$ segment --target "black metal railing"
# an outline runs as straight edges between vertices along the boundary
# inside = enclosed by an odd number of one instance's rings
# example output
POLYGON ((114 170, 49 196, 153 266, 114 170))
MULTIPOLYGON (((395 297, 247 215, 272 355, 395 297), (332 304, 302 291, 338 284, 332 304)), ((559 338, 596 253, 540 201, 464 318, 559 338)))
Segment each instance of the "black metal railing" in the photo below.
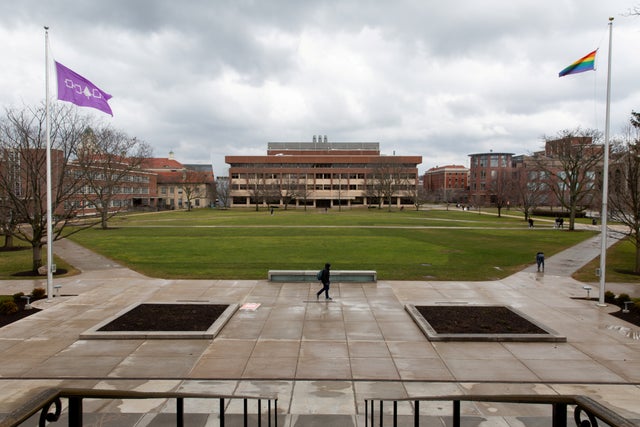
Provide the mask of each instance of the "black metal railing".
POLYGON ((249 426, 249 401, 257 402, 256 419, 257 427, 277 427, 278 423, 277 404, 277 398, 273 397, 266 398, 251 396, 226 396, 197 393, 157 392, 144 392, 65 388, 61 389, 52 388, 39 392, 13 412, 0 421, 0 427, 10 427, 19 426, 39 412, 39 426, 45 427, 48 423, 58 421, 62 412, 62 400, 67 398, 68 402, 67 414, 69 427, 79 427, 83 425, 83 399, 176 399, 176 427, 184 427, 184 399, 205 399, 218 400, 219 410, 220 426, 225 427, 225 406, 231 400, 243 400, 243 426, 249 426), (263 400, 266 407, 263 414, 263 400))
POLYGON ((568 408, 573 406, 573 418, 577 427, 598 427, 598 420, 612 427, 638 427, 636 424, 586 396, 574 395, 563 396, 555 395, 472 395, 456 396, 450 395, 448 396, 434 396, 397 399, 365 399, 365 427, 383 427, 386 419, 390 426, 398 427, 398 402, 407 402, 413 405, 413 422, 409 424, 415 427, 420 427, 420 403, 431 401, 450 401, 452 405, 452 427, 461 427, 461 402, 486 402, 524 404, 545 404, 550 406, 550 412, 553 427, 567 427, 568 408), (385 414, 385 404, 391 405, 390 410, 388 405, 385 414))

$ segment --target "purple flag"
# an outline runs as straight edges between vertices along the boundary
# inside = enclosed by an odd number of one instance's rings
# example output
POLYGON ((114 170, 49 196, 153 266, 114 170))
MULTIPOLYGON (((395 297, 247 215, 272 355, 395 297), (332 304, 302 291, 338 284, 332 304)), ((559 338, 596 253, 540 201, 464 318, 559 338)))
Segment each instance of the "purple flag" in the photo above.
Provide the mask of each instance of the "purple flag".
POLYGON ((79 106, 83 106, 95 108, 113 116, 112 110, 107 102, 112 96, 103 91, 88 80, 75 72, 56 61, 57 80, 58 84, 58 100, 67 101, 79 106))

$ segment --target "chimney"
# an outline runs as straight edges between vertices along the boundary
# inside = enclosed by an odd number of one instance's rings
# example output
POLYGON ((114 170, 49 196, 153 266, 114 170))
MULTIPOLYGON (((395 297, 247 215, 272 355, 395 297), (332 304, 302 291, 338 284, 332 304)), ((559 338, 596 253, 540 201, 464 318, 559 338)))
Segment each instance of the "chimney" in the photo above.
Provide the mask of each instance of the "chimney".
POLYGON ((316 141, 316 135, 313 135, 313 142, 315 145, 316 141))
POLYGON ((171 160, 174 160, 174 152, 171 150, 169 153, 169 157, 167 157, 171 160))
POLYGON ((324 143, 327 143, 328 141, 327 135, 324 135, 324 143))

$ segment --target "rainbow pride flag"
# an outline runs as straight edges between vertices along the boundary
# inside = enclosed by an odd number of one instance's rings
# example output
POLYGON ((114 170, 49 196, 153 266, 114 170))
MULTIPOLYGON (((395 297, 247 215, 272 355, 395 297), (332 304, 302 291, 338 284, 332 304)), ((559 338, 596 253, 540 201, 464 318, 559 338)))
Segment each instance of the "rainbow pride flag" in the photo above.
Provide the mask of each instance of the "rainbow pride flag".
POLYGON ((594 70, 594 66, 597 49, 579 59, 559 72, 559 77, 567 75, 580 73, 591 70, 594 70))

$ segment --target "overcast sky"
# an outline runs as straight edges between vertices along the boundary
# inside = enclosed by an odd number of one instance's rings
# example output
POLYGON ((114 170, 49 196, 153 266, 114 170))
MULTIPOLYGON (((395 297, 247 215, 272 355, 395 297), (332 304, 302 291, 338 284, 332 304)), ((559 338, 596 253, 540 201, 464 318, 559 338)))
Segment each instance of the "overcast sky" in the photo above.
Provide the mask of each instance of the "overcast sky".
POLYGON ((628 15, 630 10, 640 6, 640 0, 453 0, 448 2, 428 0, 278 0, 184 0, 36 1, 0 2, 0 100, 3 108, 39 104, 45 99, 44 25, 49 26, 50 56, 88 79, 113 96, 109 102, 115 117, 87 108, 81 109, 152 145, 155 157, 167 157, 171 149, 182 163, 211 163, 216 175, 227 175, 224 155, 266 155, 267 142, 311 142, 313 135, 327 135, 329 142, 379 142, 382 154, 422 155, 421 173, 434 165, 469 164, 467 154, 492 150, 525 154, 541 148, 543 135, 551 136, 564 129, 595 128, 604 131, 605 119, 609 16, 614 17, 611 106, 611 133, 620 133, 629 120, 631 111, 640 109, 640 17, 628 15), (559 70, 597 48, 596 71, 558 78, 559 70))

